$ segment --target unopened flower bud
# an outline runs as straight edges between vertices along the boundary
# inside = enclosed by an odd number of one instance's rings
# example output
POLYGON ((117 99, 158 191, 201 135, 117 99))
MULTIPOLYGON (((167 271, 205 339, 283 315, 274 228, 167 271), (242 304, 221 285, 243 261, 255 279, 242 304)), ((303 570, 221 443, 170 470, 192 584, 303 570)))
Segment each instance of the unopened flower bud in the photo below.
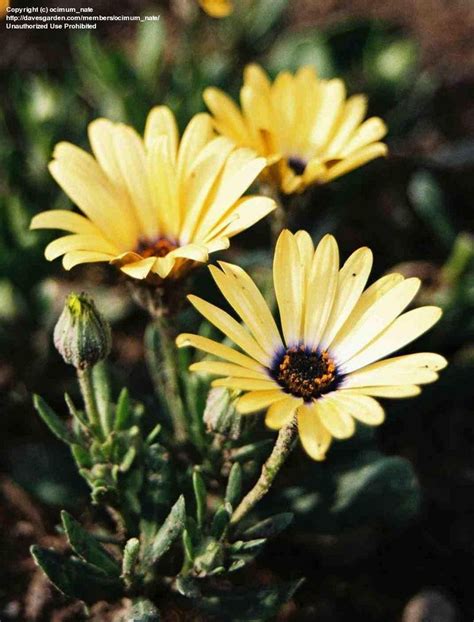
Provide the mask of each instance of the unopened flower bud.
POLYGON ((242 418, 240 414, 236 412, 235 403, 241 392, 221 387, 217 387, 210 390, 208 396, 203 417, 209 431, 222 435, 232 440, 236 440, 240 437, 242 418))
POLYGON ((91 367, 108 356, 111 346, 111 334, 110 327, 106 319, 98 312, 91 297, 83 293, 79 295, 72 293, 67 297, 64 309, 55 327, 54 334, 54 344, 66 363, 70 364, 81 370, 91 367))

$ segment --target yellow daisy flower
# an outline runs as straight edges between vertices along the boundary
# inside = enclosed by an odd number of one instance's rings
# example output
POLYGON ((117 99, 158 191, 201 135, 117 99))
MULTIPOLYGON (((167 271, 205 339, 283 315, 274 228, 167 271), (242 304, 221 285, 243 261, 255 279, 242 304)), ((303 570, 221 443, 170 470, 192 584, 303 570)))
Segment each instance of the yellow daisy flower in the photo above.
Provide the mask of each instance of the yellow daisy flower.
POLYGON ((226 17, 232 13, 233 9, 233 5, 231 0, 199 0, 199 3, 203 10, 207 13, 212 17, 217 18, 221 18, 226 17))
POLYGON ((246 148, 239 148, 228 138, 215 136, 209 114, 198 114, 191 120, 180 141, 174 116, 166 106, 153 108, 148 117, 143 140, 132 127, 100 118, 89 125, 89 137, 94 156, 67 142, 57 144, 49 168, 56 181, 86 216, 64 210, 52 210, 40 213, 33 218, 31 228, 61 229, 72 233, 50 242, 44 253, 49 261, 63 255, 63 265, 67 270, 79 264, 94 262, 110 262, 118 265, 124 273, 137 279, 178 279, 198 262, 207 262, 209 254, 228 247, 230 238, 252 225, 274 209, 274 202, 264 197, 242 196, 265 166, 265 160, 246 148))
POLYGON ((241 110, 228 96, 218 89, 212 87, 205 90, 204 99, 214 118, 215 126, 218 132, 231 138, 239 145, 251 147, 269 160, 269 178, 287 194, 303 191, 309 185, 326 183, 378 157, 386 155, 388 147, 380 141, 388 131, 385 124, 379 117, 372 117, 364 121, 367 108, 367 98, 362 95, 355 95, 346 99, 345 85, 341 79, 324 80, 317 77, 315 69, 309 65, 301 68, 293 75, 286 71, 280 73, 272 84, 262 68, 254 63, 246 67, 244 74, 244 84, 240 93, 241 110))
POLYGON ((404 312, 417 293, 421 282, 416 278, 404 278, 399 274, 390 274, 379 279, 364 291, 372 265, 372 253, 367 247, 356 250, 340 269, 338 245, 332 235, 326 235, 315 250, 309 234, 303 230, 293 234, 284 229, 276 245, 273 268, 274 287, 280 315, 281 333, 260 291, 246 272, 237 266, 220 262, 220 269, 210 265, 211 274, 220 290, 242 321, 243 325, 221 309, 195 296, 188 297, 196 309, 239 347, 243 352, 198 335, 182 334, 177 339, 178 347, 191 346, 218 357, 224 361, 207 360, 192 364, 190 370, 223 376, 212 385, 245 391, 236 404, 238 412, 244 414, 266 409, 266 425, 277 430, 297 416, 300 439, 306 452, 315 460, 323 460, 333 438, 344 439, 354 435, 355 419, 369 425, 379 425, 384 419, 384 410, 375 398, 401 398, 420 394, 420 385, 437 380, 437 372, 448 364, 442 356, 432 353, 417 353, 380 360, 409 343, 435 324, 442 314, 438 307, 427 306, 404 312))

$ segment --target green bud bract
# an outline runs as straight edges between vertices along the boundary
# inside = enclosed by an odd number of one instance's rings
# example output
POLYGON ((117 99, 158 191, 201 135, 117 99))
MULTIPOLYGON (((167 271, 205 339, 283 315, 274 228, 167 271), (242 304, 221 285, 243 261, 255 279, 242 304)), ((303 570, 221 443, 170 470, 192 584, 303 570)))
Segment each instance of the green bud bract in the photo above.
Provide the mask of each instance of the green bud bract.
POLYGON ((55 327, 54 334, 54 340, 55 346, 65 361, 78 369, 84 369, 94 365, 108 356, 111 346, 111 333, 109 324, 103 316, 97 310, 91 297, 83 293, 79 295, 72 293, 67 297, 64 309, 55 327))

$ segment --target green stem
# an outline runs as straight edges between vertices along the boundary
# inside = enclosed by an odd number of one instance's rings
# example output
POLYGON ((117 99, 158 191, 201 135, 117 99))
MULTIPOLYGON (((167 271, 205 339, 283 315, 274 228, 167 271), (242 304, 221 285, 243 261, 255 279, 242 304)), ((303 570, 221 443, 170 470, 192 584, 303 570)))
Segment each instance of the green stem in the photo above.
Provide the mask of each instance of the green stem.
POLYGON ((93 430, 97 434, 102 438, 103 436, 94 390, 93 384, 92 371, 92 367, 87 367, 84 369, 77 369, 77 374, 87 416, 93 430))
POLYGON ((276 442, 271 454, 263 466, 260 476, 257 482, 250 492, 245 496, 233 514, 230 522, 233 526, 240 521, 267 493, 271 487, 275 478, 294 446, 298 431, 296 415, 291 421, 280 429, 276 442))
POLYGON ((159 316, 155 318, 155 323, 160 339, 160 353, 162 356, 162 373, 157 375, 157 380, 161 385, 161 394, 166 399, 170 416, 173 423, 175 437, 178 442, 182 442, 186 440, 187 436, 187 424, 179 384, 177 365, 177 358, 175 342, 175 335, 171 325, 167 317, 163 316, 159 316))

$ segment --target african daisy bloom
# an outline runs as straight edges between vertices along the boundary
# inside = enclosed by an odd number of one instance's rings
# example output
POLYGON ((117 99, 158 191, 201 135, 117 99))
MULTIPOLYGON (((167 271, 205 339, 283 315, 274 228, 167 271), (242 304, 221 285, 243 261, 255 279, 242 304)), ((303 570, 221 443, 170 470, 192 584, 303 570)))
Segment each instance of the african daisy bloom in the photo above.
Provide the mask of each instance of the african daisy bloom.
POLYGON ((63 265, 67 270, 79 264, 94 262, 112 262, 130 277, 149 280, 178 279, 197 263, 206 262, 210 253, 229 247, 229 238, 252 225, 274 209, 274 202, 265 197, 242 196, 265 166, 265 160, 246 148, 237 148, 231 140, 214 134, 210 117, 206 114, 198 114, 191 120, 180 141, 174 116, 166 106, 153 108, 148 117, 143 140, 132 127, 99 118, 88 126, 93 155, 69 143, 63 142, 56 146, 49 169, 56 181, 85 215, 63 210, 52 210, 40 213, 32 219, 31 228, 61 229, 70 233, 51 242, 44 252, 49 261, 63 255, 63 265))
POLYGON ((274 287, 279 311, 281 332, 262 295, 250 277, 238 266, 220 262, 220 269, 210 265, 210 270, 219 289, 242 321, 243 325, 223 310, 195 296, 188 296, 194 307, 232 341, 242 352, 198 335, 182 334, 177 339, 177 346, 192 346, 217 357, 223 361, 206 360, 192 364, 190 370, 223 376, 212 384, 245 392, 236 402, 237 410, 243 414, 267 409, 265 422, 271 429, 278 429, 290 422, 296 414, 300 438, 306 452, 315 460, 323 460, 333 438, 344 439, 354 435, 355 419, 369 425, 379 425, 384 419, 384 410, 375 398, 400 398, 418 395, 420 386, 438 379, 437 372, 448 364, 443 357, 433 353, 420 353, 384 358, 414 340, 437 322, 442 314, 440 308, 427 306, 404 312, 421 286, 419 279, 390 274, 379 279, 364 291, 372 266, 372 253, 367 247, 356 250, 340 268, 338 246, 332 235, 325 235, 315 250, 309 234, 303 230, 293 234, 284 229, 276 245, 273 268, 274 287))
POLYGON ((226 17, 232 13, 233 9, 233 5, 231 0, 199 0, 199 4, 206 13, 212 17, 219 18, 226 17))
POLYGON ((385 123, 379 117, 372 117, 364 121, 367 108, 366 96, 356 95, 346 98, 346 89, 342 79, 320 80, 312 66, 301 67, 294 75, 288 72, 280 72, 272 84, 262 68, 254 63, 246 67, 244 74, 244 84, 240 93, 241 110, 228 96, 218 89, 212 87, 205 90, 204 99, 214 118, 214 123, 218 132, 231 138, 239 145, 250 147, 267 158, 269 166, 267 178, 287 194, 301 192, 310 185, 326 183, 387 153, 387 146, 380 141, 387 132, 385 123))

